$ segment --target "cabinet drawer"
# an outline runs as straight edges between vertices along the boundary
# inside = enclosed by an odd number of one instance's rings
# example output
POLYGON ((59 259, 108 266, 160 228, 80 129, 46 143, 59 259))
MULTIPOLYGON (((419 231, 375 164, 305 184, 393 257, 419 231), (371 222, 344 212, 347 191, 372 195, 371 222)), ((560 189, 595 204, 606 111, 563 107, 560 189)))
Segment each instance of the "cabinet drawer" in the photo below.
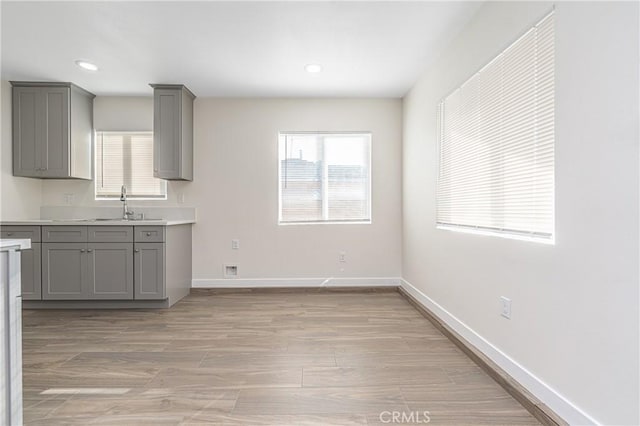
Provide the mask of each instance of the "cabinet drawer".
POLYGON ((88 242, 133 242, 133 226, 88 226, 88 242))
POLYGON ((6 239, 31 239, 32 244, 33 243, 41 241, 40 226, 2 226, 0 229, 0 234, 1 238, 6 239))
POLYGON ((57 226, 42 226, 42 242, 87 242, 88 233, 87 226, 72 226, 61 225, 57 226))
POLYGON ((135 242, 165 242, 165 227, 161 226, 135 226, 135 242))

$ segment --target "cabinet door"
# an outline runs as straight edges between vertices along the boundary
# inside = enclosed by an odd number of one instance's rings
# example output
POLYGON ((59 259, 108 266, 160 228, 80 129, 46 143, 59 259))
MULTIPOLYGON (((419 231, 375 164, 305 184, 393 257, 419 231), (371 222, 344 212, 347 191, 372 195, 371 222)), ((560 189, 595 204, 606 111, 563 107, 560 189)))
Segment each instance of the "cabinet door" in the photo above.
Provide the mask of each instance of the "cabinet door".
POLYGON ((130 243, 90 243, 87 248, 88 266, 88 280, 87 284, 88 290, 88 298, 93 299, 124 300, 133 300, 133 245, 130 243))
POLYGON ((164 243, 136 243, 134 246, 134 268, 135 272, 134 285, 134 299, 139 300, 157 300, 166 298, 164 266, 165 262, 165 247, 164 243))
POLYGON ((14 87, 12 92, 13 130, 13 173, 15 176, 36 177, 41 177, 41 161, 39 148, 43 139, 42 127, 39 124, 38 117, 42 114, 41 110, 42 108, 41 101, 42 97, 40 88, 34 87, 14 87))
POLYGON ((41 285, 41 243, 31 243, 31 249, 21 251, 21 274, 22 296, 23 300, 42 300, 41 285))
POLYGON ((181 152, 180 148, 181 128, 181 89, 155 89, 154 96, 154 176, 158 178, 171 179, 180 177, 181 152))
POLYGON ((69 108, 70 88, 66 87, 41 87, 43 107, 42 110, 43 116, 40 120, 40 124, 43 128, 44 140, 41 147, 42 156, 41 165, 43 169, 41 175, 42 177, 57 178, 70 177, 69 159, 70 155, 69 134, 69 121, 70 117, 69 108))
POLYGON ((42 296, 43 300, 66 300, 83 299, 87 298, 87 286, 83 284, 87 282, 87 257, 86 255, 87 243, 42 243, 42 296))

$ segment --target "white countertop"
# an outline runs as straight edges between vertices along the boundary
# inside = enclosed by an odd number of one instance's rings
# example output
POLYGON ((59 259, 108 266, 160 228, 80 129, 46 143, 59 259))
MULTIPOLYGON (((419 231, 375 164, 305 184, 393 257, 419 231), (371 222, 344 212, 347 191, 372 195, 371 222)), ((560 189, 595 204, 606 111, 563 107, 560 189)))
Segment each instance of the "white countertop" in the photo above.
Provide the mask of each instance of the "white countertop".
POLYGON ((30 249, 31 247, 31 239, 0 239, 0 251, 3 251, 11 249, 21 250, 30 249))
POLYGON ((0 225, 10 226, 15 225, 65 225, 88 226, 154 226, 168 226, 190 224, 194 224, 196 220, 188 219, 180 219, 176 220, 166 219, 125 220, 106 220, 84 219, 30 219, 26 220, 10 220, 0 222, 0 225))

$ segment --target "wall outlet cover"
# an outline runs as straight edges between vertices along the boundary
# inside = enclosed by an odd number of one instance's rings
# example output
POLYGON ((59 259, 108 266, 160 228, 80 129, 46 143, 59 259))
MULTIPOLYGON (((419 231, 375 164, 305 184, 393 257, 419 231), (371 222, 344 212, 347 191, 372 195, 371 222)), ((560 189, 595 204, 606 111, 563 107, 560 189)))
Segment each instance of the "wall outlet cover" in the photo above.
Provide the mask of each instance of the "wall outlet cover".
POLYGON ((510 319, 511 317, 511 299, 501 296, 500 299, 500 307, 501 311, 500 315, 504 317, 505 318, 510 319))

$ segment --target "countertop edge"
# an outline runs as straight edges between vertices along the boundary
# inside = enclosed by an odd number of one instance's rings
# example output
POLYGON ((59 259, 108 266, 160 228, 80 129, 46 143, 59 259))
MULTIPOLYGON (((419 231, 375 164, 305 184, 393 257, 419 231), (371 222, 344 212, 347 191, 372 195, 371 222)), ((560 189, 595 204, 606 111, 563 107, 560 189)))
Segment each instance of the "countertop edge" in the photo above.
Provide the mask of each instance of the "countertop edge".
POLYGON ((31 239, 0 239, 0 251, 7 251, 12 249, 19 250, 25 250, 31 248, 31 239))
POLYGON ((94 220, 72 219, 34 219, 32 220, 14 220, 0 221, 0 226, 42 226, 40 225, 65 226, 73 225, 76 226, 170 226, 190 224, 194 224, 197 222, 193 219, 159 220, 135 220, 131 221, 117 220, 98 221, 94 220))

